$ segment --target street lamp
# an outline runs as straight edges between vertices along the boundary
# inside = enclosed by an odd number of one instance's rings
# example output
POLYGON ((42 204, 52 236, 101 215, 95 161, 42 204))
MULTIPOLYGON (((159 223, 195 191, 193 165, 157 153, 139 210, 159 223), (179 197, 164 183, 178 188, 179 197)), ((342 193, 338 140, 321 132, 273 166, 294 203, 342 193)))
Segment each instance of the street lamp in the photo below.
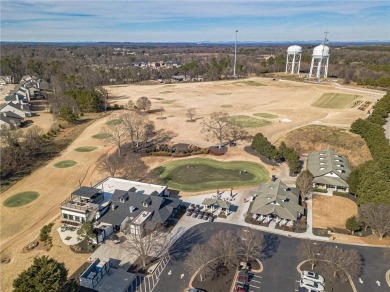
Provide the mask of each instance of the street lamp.
POLYGON ((236 72, 236 60, 237 44, 237 36, 238 30, 236 30, 235 33, 236 38, 235 39, 235 45, 234 60, 234 70, 233 77, 237 77, 236 72))

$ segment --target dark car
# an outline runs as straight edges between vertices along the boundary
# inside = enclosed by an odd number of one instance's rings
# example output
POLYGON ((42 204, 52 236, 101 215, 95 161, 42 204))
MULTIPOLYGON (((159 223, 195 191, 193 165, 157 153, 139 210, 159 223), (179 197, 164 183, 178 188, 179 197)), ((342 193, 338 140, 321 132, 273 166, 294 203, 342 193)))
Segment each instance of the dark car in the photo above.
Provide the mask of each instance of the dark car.
POLYGON ((195 204, 191 204, 188 208, 188 210, 194 210, 195 208, 195 204))
POLYGON ((203 219, 204 220, 208 220, 208 219, 210 215, 210 213, 206 213, 208 212, 204 213, 202 220, 203 219))
POLYGON ((200 212, 198 216, 198 219, 202 219, 204 215, 204 212, 200 212))
POLYGON ((208 219, 209 222, 213 222, 214 220, 214 215, 211 215, 208 219))
POLYGON ((236 292, 248 292, 249 290, 249 285, 240 283, 238 282, 236 282, 234 290, 236 292))
POLYGON ((186 216, 191 216, 193 214, 193 210, 189 210, 186 212, 186 216))
POLYGON ((249 282, 249 273, 245 271, 239 271, 237 275, 236 281, 237 283, 246 284, 249 282))
POLYGON ((193 218, 197 218, 199 213, 200 212, 194 211, 192 215, 193 218))

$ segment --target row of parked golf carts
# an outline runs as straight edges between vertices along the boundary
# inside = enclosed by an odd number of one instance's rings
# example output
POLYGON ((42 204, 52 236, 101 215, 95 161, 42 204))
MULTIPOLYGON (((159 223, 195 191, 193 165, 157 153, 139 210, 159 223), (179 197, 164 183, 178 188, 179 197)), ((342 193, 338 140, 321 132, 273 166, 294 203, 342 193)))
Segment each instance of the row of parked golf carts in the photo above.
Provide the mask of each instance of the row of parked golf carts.
POLYGON ((306 271, 302 271, 301 274, 300 287, 299 292, 324 292, 325 290, 325 278, 320 275, 314 272, 306 271))
POLYGON ((202 211, 203 207, 203 206, 192 204, 187 208, 186 216, 191 216, 191 217, 207 221, 209 222, 213 222, 214 221, 214 217, 215 215, 211 213, 206 211, 202 211))

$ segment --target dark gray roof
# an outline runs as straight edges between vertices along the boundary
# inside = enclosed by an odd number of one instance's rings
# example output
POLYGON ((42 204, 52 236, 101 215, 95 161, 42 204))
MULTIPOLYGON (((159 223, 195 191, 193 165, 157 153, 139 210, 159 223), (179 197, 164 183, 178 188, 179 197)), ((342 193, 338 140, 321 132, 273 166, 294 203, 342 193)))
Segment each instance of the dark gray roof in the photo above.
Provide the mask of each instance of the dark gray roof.
POLYGON ((72 195, 84 197, 90 198, 101 191, 102 190, 91 187, 88 187, 82 186, 82 187, 73 192, 72 195))
POLYGON ((2 112, 1 115, 2 116, 13 119, 18 120, 19 120, 19 121, 24 119, 24 118, 18 115, 17 114, 10 111, 5 111, 7 112, 2 112))
POLYGON ((10 118, 1 114, 0 116, 0 120, 8 124, 11 129, 16 129, 18 124, 20 123, 20 120, 16 119, 10 118))
POLYGON ((107 213, 102 216, 99 221, 115 225, 119 225, 129 216, 134 218, 143 211, 147 211, 152 212, 151 221, 160 224, 165 223, 172 213, 174 209, 180 206, 181 200, 167 197, 153 196, 131 192, 127 192, 116 190, 111 199, 112 203, 116 206, 115 210, 110 209, 107 213), (127 193, 128 199, 124 201, 120 202, 119 198, 125 194, 123 193, 127 193), (132 205, 135 209, 131 214, 129 209, 132 205), (147 207, 144 206, 143 202, 147 202, 147 207))

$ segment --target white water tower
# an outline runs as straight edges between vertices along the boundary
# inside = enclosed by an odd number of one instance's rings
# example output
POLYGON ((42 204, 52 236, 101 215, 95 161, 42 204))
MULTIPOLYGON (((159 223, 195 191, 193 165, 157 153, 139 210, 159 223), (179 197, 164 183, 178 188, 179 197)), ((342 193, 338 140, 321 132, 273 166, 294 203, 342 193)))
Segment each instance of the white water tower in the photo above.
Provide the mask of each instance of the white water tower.
POLYGON ((323 43, 318 46, 316 46, 313 50, 312 60, 310 69, 309 78, 310 80, 312 77, 316 77, 319 81, 321 77, 326 78, 327 78, 330 53, 329 46, 327 46, 328 42, 327 35, 329 32, 325 31, 325 37, 323 43))
POLYGON ((287 51, 286 66, 286 74, 299 74, 300 68, 301 57, 302 51, 302 47, 295 45, 288 47, 287 51))

